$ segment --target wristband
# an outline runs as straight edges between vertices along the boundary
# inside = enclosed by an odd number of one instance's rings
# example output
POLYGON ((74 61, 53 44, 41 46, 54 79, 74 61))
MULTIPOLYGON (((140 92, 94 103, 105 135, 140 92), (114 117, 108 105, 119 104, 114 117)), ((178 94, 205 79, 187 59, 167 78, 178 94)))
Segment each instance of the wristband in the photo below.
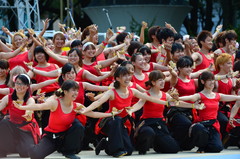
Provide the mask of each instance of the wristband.
POLYGON ((103 42, 102 40, 102 43, 105 47, 108 43, 104 41, 103 42))
POLYGON ((192 109, 194 109, 194 104, 192 104, 192 109))

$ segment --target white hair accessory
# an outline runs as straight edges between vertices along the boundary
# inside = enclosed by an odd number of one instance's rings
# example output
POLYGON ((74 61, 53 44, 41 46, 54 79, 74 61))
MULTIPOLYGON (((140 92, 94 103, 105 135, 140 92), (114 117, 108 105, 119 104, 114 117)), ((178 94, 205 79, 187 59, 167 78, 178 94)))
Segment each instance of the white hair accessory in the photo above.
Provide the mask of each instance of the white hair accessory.
POLYGON ((26 74, 19 74, 25 76, 28 80, 29 84, 31 84, 31 82, 30 77, 26 74))
POLYGON ((85 50, 86 47, 90 45, 94 45, 95 46, 92 42, 87 42, 83 45, 82 50, 85 50))

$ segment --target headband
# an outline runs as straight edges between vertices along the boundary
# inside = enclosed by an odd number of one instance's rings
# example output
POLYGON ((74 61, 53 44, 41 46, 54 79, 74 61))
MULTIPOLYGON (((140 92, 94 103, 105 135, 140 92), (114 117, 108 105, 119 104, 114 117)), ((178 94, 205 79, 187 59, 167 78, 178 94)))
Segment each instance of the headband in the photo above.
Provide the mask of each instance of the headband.
POLYGON ((90 45, 94 45, 95 46, 92 42, 87 42, 83 45, 82 50, 85 50, 86 47, 90 45))
POLYGON ((19 74, 25 76, 28 80, 28 81, 30 85, 31 81, 28 75, 24 74, 19 74))

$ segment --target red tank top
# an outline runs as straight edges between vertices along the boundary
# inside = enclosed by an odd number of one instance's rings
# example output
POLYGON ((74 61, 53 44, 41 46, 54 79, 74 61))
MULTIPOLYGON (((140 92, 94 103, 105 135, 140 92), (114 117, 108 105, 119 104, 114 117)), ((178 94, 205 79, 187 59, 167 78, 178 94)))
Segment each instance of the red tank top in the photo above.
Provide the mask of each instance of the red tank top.
POLYGON ((83 83, 81 82, 79 82, 79 88, 78 95, 75 101, 73 101, 79 103, 84 104, 84 100, 85 100, 84 96, 85 92, 83 87, 83 83))
MULTIPOLYGON (((41 88, 41 92, 47 92, 45 93, 53 92, 59 88, 58 84, 56 82, 54 83, 41 88)), ((55 65, 55 64, 50 63, 50 65, 46 67, 35 67, 35 69, 44 71, 49 72, 57 69, 55 65)), ((38 83, 53 79, 56 79, 53 77, 46 77, 41 75, 35 74, 35 79, 37 82, 38 83)))
POLYGON ((202 56, 202 63, 196 66, 196 67, 193 71, 193 72, 197 72, 198 71, 206 68, 210 66, 210 64, 214 64, 214 62, 212 58, 210 59, 207 58, 203 53, 199 51, 198 53, 202 56))
POLYGON ((227 83, 226 83, 221 80, 216 81, 218 82, 218 91, 216 92, 226 94, 230 95, 232 90, 233 84, 232 85, 232 80, 230 79, 229 78, 227 83))
MULTIPOLYGON (((158 56, 160 52, 155 52, 157 53, 152 53, 151 55, 150 62, 156 62, 154 63, 158 62, 156 61, 158 56)), ((157 50, 157 48, 155 46, 151 45, 151 49, 157 50)), ((161 44, 160 44, 157 46, 161 46, 161 44)))
POLYGON ((124 109, 121 113, 116 116, 124 117, 128 115, 126 111, 124 108, 127 107, 131 106, 131 100, 133 97, 133 93, 131 89, 129 88, 128 87, 129 94, 127 98, 122 98, 120 97, 115 89, 112 89, 114 93, 114 98, 113 100, 109 100, 109 110, 107 111, 108 113, 111 112, 113 107, 115 107, 119 110, 120 110, 124 109))
POLYGON ((73 108, 71 112, 67 114, 65 114, 62 110, 61 106, 60 101, 61 100, 57 99, 58 103, 57 109, 53 112, 50 112, 49 122, 47 127, 43 130, 54 133, 58 133, 63 132, 67 130, 71 127, 74 120, 76 116, 76 112, 73 110, 76 108, 76 104, 74 101, 73 106, 73 108))
POLYGON ((21 66, 27 71, 29 70, 28 68, 24 63, 24 61, 28 63, 29 62, 31 61, 28 59, 28 51, 25 52, 21 54, 16 55, 18 56, 12 57, 12 58, 8 60, 10 68, 10 70, 14 68, 14 67, 18 65, 21 66))
POLYGON ((84 70, 86 69, 81 68, 81 70, 77 73, 75 81, 79 82, 83 82, 84 81, 83 76, 84 70))
POLYGON ((187 96, 195 94, 196 90, 196 88, 195 84, 194 79, 190 79, 189 82, 183 82, 182 79, 178 78, 177 85, 176 83, 175 87, 178 91, 180 97, 183 96, 187 96))
MULTIPOLYGON (((220 97, 219 93, 215 93, 215 98, 211 99, 206 97, 204 94, 200 93, 199 92, 200 96, 201 102, 204 103, 205 107, 206 108, 202 110, 198 110, 198 119, 200 122, 203 121, 215 119, 217 119, 218 110, 219 106, 220 97)), ((220 131, 220 125, 218 121, 216 121, 213 125, 216 129, 219 133, 220 131)))
MULTIPOLYGON (((48 62, 51 63, 56 64, 60 67, 63 67, 63 64, 51 57, 50 56, 48 62)), ((67 56, 67 52, 65 51, 64 51, 59 55, 63 56, 67 56)))
MULTIPOLYGON (((149 80, 148 75, 149 74, 145 73, 144 72, 145 78, 142 80, 137 79, 133 74, 132 81, 132 82, 137 84, 142 87, 142 88, 147 89, 146 84, 145 86, 145 82, 149 80)), ((133 97, 132 100, 132 105, 133 105, 139 101, 139 99, 135 97, 133 97)))
MULTIPOLYGON (((83 67, 81 67, 93 74, 97 76, 99 76, 99 75, 95 68, 93 67, 97 65, 97 61, 93 62, 91 65, 87 65, 83 64, 83 67)), ((101 82, 97 82, 91 81, 86 79, 87 82, 94 83, 97 85, 101 84, 99 83, 101 82)))
POLYGON ((149 65, 150 66, 148 70, 142 70, 143 74, 144 73, 150 72, 154 70, 153 66, 153 62, 150 62, 149 65))
MULTIPOLYGON (((141 118, 145 119, 150 118, 163 118, 164 116, 163 117, 163 112, 165 107, 164 105, 151 102, 147 101, 146 101, 143 107, 143 113, 141 118)), ((166 101, 166 93, 164 92, 162 92, 162 98, 161 96, 160 100, 166 101)), ((148 92, 147 93, 150 97, 150 93, 148 92)))
POLYGON ((147 89, 146 84, 145 86, 145 82, 149 80, 148 74, 147 73, 143 73, 144 75, 144 79, 142 80, 137 79, 135 76, 136 75, 133 75, 132 80, 132 82, 136 83, 142 87, 142 88, 147 89))
MULTIPOLYGON (((10 121, 13 123, 17 124, 21 124, 27 120, 23 117, 22 117, 25 113, 26 110, 21 110, 15 107, 13 103, 12 96, 13 95, 8 95, 8 103, 7 107, 10 117, 10 121)), ((26 105, 26 103, 25 101, 22 105, 24 105, 22 106, 26 105)), ((34 116, 32 114, 32 120, 34 116)))

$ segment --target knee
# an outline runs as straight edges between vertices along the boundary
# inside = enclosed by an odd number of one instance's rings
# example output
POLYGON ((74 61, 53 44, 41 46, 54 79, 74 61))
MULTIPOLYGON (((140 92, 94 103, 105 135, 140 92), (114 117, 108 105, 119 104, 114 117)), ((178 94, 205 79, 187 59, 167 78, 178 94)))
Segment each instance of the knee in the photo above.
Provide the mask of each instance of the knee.
POLYGON ((45 158, 40 155, 42 154, 40 154, 36 151, 33 149, 34 150, 30 150, 28 153, 29 157, 32 159, 42 159, 45 158))
POLYGON ((151 137, 155 136, 155 134, 154 130, 150 127, 144 127, 139 130, 139 135, 140 135, 144 137, 151 137))
POLYGON ((208 148, 207 152, 212 152, 217 153, 222 151, 223 150, 223 146, 221 145, 211 145, 213 146, 208 146, 207 150, 208 148))

